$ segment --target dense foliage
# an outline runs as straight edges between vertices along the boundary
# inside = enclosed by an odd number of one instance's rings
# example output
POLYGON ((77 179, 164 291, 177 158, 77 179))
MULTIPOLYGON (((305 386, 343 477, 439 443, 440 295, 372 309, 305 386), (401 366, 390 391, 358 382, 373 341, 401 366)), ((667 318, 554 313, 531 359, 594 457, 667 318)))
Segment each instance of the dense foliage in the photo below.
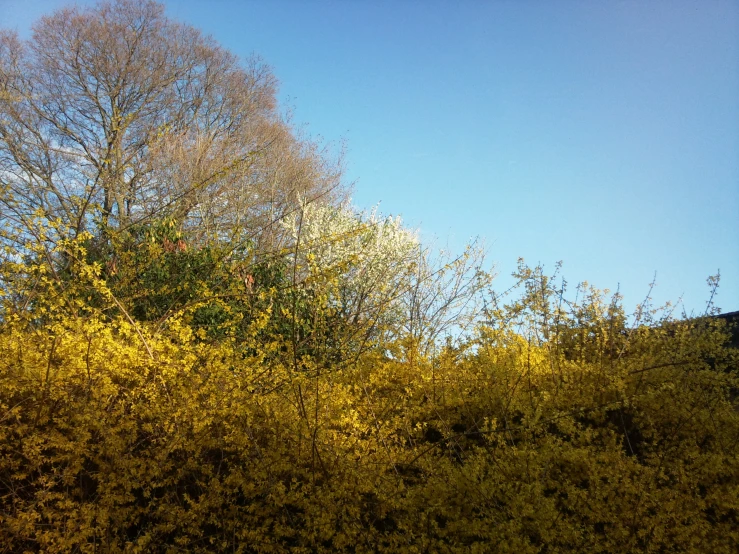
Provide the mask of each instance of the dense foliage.
POLYGON ((739 552, 739 351, 730 345, 727 323, 711 317, 677 319, 644 303, 631 317, 618 298, 581 284, 572 299, 564 283, 520 262, 515 290, 496 296, 479 247, 472 245, 459 257, 433 252, 398 220, 356 211, 331 196, 338 174, 308 142, 298 141, 273 107, 273 79, 261 65, 239 70, 233 57, 192 29, 172 23, 153 2, 118 1, 86 10, 65 10, 41 21, 30 47, 7 33, 0 35, 0 318, 0 552, 695 552, 739 552), (128 51, 129 89, 108 76, 125 77, 116 61, 128 51), (101 79, 95 94, 76 84, 101 79), (69 86, 66 96, 50 98, 56 86, 69 86), (99 41, 105 24, 116 40, 99 41), (172 60, 172 68, 147 63, 172 60))
MULTIPOLYGON (((739 435, 737 351, 724 347, 726 332, 716 320, 668 321, 628 327, 621 308, 590 289, 580 303, 568 303, 539 270, 521 267, 522 296, 514 303, 487 311, 491 320, 465 341, 411 357, 399 331, 396 345, 380 339, 347 357, 339 341, 310 341, 309 335, 347 332, 319 322, 337 317, 332 296, 319 287, 299 298, 280 286, 284 268, 264 282, 225 278, 226 261, 209 266, 213 252, 138 247, 121 253, 115 274, 100 261, 90 261, 84 244, 78 241, 58 244, 50 258, 68 261, 65 276, 55 276, 46 261, 3 262, 3 319, 0 331, 0 488, 3 546, 6 552, 131 551, 465 551, 734 552, 739 544, 739 435), (128 267, 136 267, 141 278, 137 289, 128 282, 128 267)), ((162 230, 148 233, 163 242, 162 230)))

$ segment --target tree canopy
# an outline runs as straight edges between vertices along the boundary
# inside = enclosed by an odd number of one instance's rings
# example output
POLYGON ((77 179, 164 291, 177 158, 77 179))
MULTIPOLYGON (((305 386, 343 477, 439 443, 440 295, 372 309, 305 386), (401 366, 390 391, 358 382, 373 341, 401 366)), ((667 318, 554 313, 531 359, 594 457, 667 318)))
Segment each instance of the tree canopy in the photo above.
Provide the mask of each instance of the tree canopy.
POLYGON ((162 6, 149 0, 118 0, 86 8, 67 8, 41 19, 34 27, 31 40, 24 42, 5 30, 0 35, 0 199, 2 223, 32 233, 37 215, 54 222, 61 237, 74 237, 86 230, 96 234, 124 229, 135 223, 169 217, 203 241, 248 232, 265 240, 276 221, 296 206, 297 198, 316 199, 339 194, 341 165, 329 162, 317 144, 299 138, 277 108, 275 97, 277 82, 269 68, 256 57, 243 63, 197 29, 167 19, 162 6))

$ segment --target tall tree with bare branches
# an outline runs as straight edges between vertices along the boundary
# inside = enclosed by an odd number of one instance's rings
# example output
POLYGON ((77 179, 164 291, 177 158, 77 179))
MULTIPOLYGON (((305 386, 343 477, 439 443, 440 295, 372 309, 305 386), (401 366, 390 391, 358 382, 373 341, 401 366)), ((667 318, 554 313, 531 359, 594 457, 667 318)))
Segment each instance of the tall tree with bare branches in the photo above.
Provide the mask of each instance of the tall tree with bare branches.
POLYGON ((33 232, 35 219, 52 223, 58 236, 75 236, 84 230, 103 235, 152 218, 171 217, 203 239, 276 228, 272 223, 294 206, 298 198, 327 198, 340 182, 340 163, 330 162, 319 146, 300 138, 275 107, 276 80, 268 67, 255 57, 242 65, 236 57, 196 29, 166 18, 162 5, 149 0, 114 0, 89 8, 66 8, 40 20, 34 27, 32 38, 25 43, 12 33, 0 30, 0 218, 5 227, 33 232))

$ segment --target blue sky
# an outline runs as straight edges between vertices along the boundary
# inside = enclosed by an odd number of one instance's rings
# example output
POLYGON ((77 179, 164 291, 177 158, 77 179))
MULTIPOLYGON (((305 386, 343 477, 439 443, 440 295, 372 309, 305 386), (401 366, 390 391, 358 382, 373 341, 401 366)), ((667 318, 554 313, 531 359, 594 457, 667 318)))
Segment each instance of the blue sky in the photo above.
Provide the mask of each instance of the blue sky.
MULTIPOLYGON (((739 3, 732 1, 477 1, 447 2, 343 0, 323 1, 166 0, 168 14, 202 29, 238 55, 258 54, 271 66, 281 83, 280 98, 308 134, 336 144, 347 141, 347 182, 355 182, 354 203, 366 209, 380 202, 383 213, 401 214, 408 224, 458 251, 470 237, 483 237, 499 273, 498 288, 506 288, 518 257, 553 268, 558 259, 564 262, 563 273, 570 283, 586 280, 601 288, 621 289, 628 308, 642 300, 656 271, 655 301, 683 299, 688 311, 702 312, 709 292, 704 280, 720 268, 723 279, 716 302, 726 311, 739 310, 739 3)), ((63 0, 0 0, 0 25, 27 35, 34 19, 69 3, 63 0)))

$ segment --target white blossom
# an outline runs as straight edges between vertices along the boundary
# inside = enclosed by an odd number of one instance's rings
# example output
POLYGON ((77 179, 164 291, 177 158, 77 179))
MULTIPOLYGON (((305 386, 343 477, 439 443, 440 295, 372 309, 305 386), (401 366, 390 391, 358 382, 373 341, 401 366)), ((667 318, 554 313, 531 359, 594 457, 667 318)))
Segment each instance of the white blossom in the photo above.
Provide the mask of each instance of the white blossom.
POLYGON ((345 315, 362 318, 381 318, 387 320, 399 308, 397 299, 404 288, 408 286, 409 278, 421 253, 421 249, 417 233, 404 227, 400 217, 383 216, 376 207, 369 211, 358 211, 349 204, 337 206, 309 204, 303 207, 302 211, 284 219, 283 224, 290 233, 297 246, 298 257, 296 261, 304 278, 324 276, 338 278, 338 286, 335 301, 345 315))

